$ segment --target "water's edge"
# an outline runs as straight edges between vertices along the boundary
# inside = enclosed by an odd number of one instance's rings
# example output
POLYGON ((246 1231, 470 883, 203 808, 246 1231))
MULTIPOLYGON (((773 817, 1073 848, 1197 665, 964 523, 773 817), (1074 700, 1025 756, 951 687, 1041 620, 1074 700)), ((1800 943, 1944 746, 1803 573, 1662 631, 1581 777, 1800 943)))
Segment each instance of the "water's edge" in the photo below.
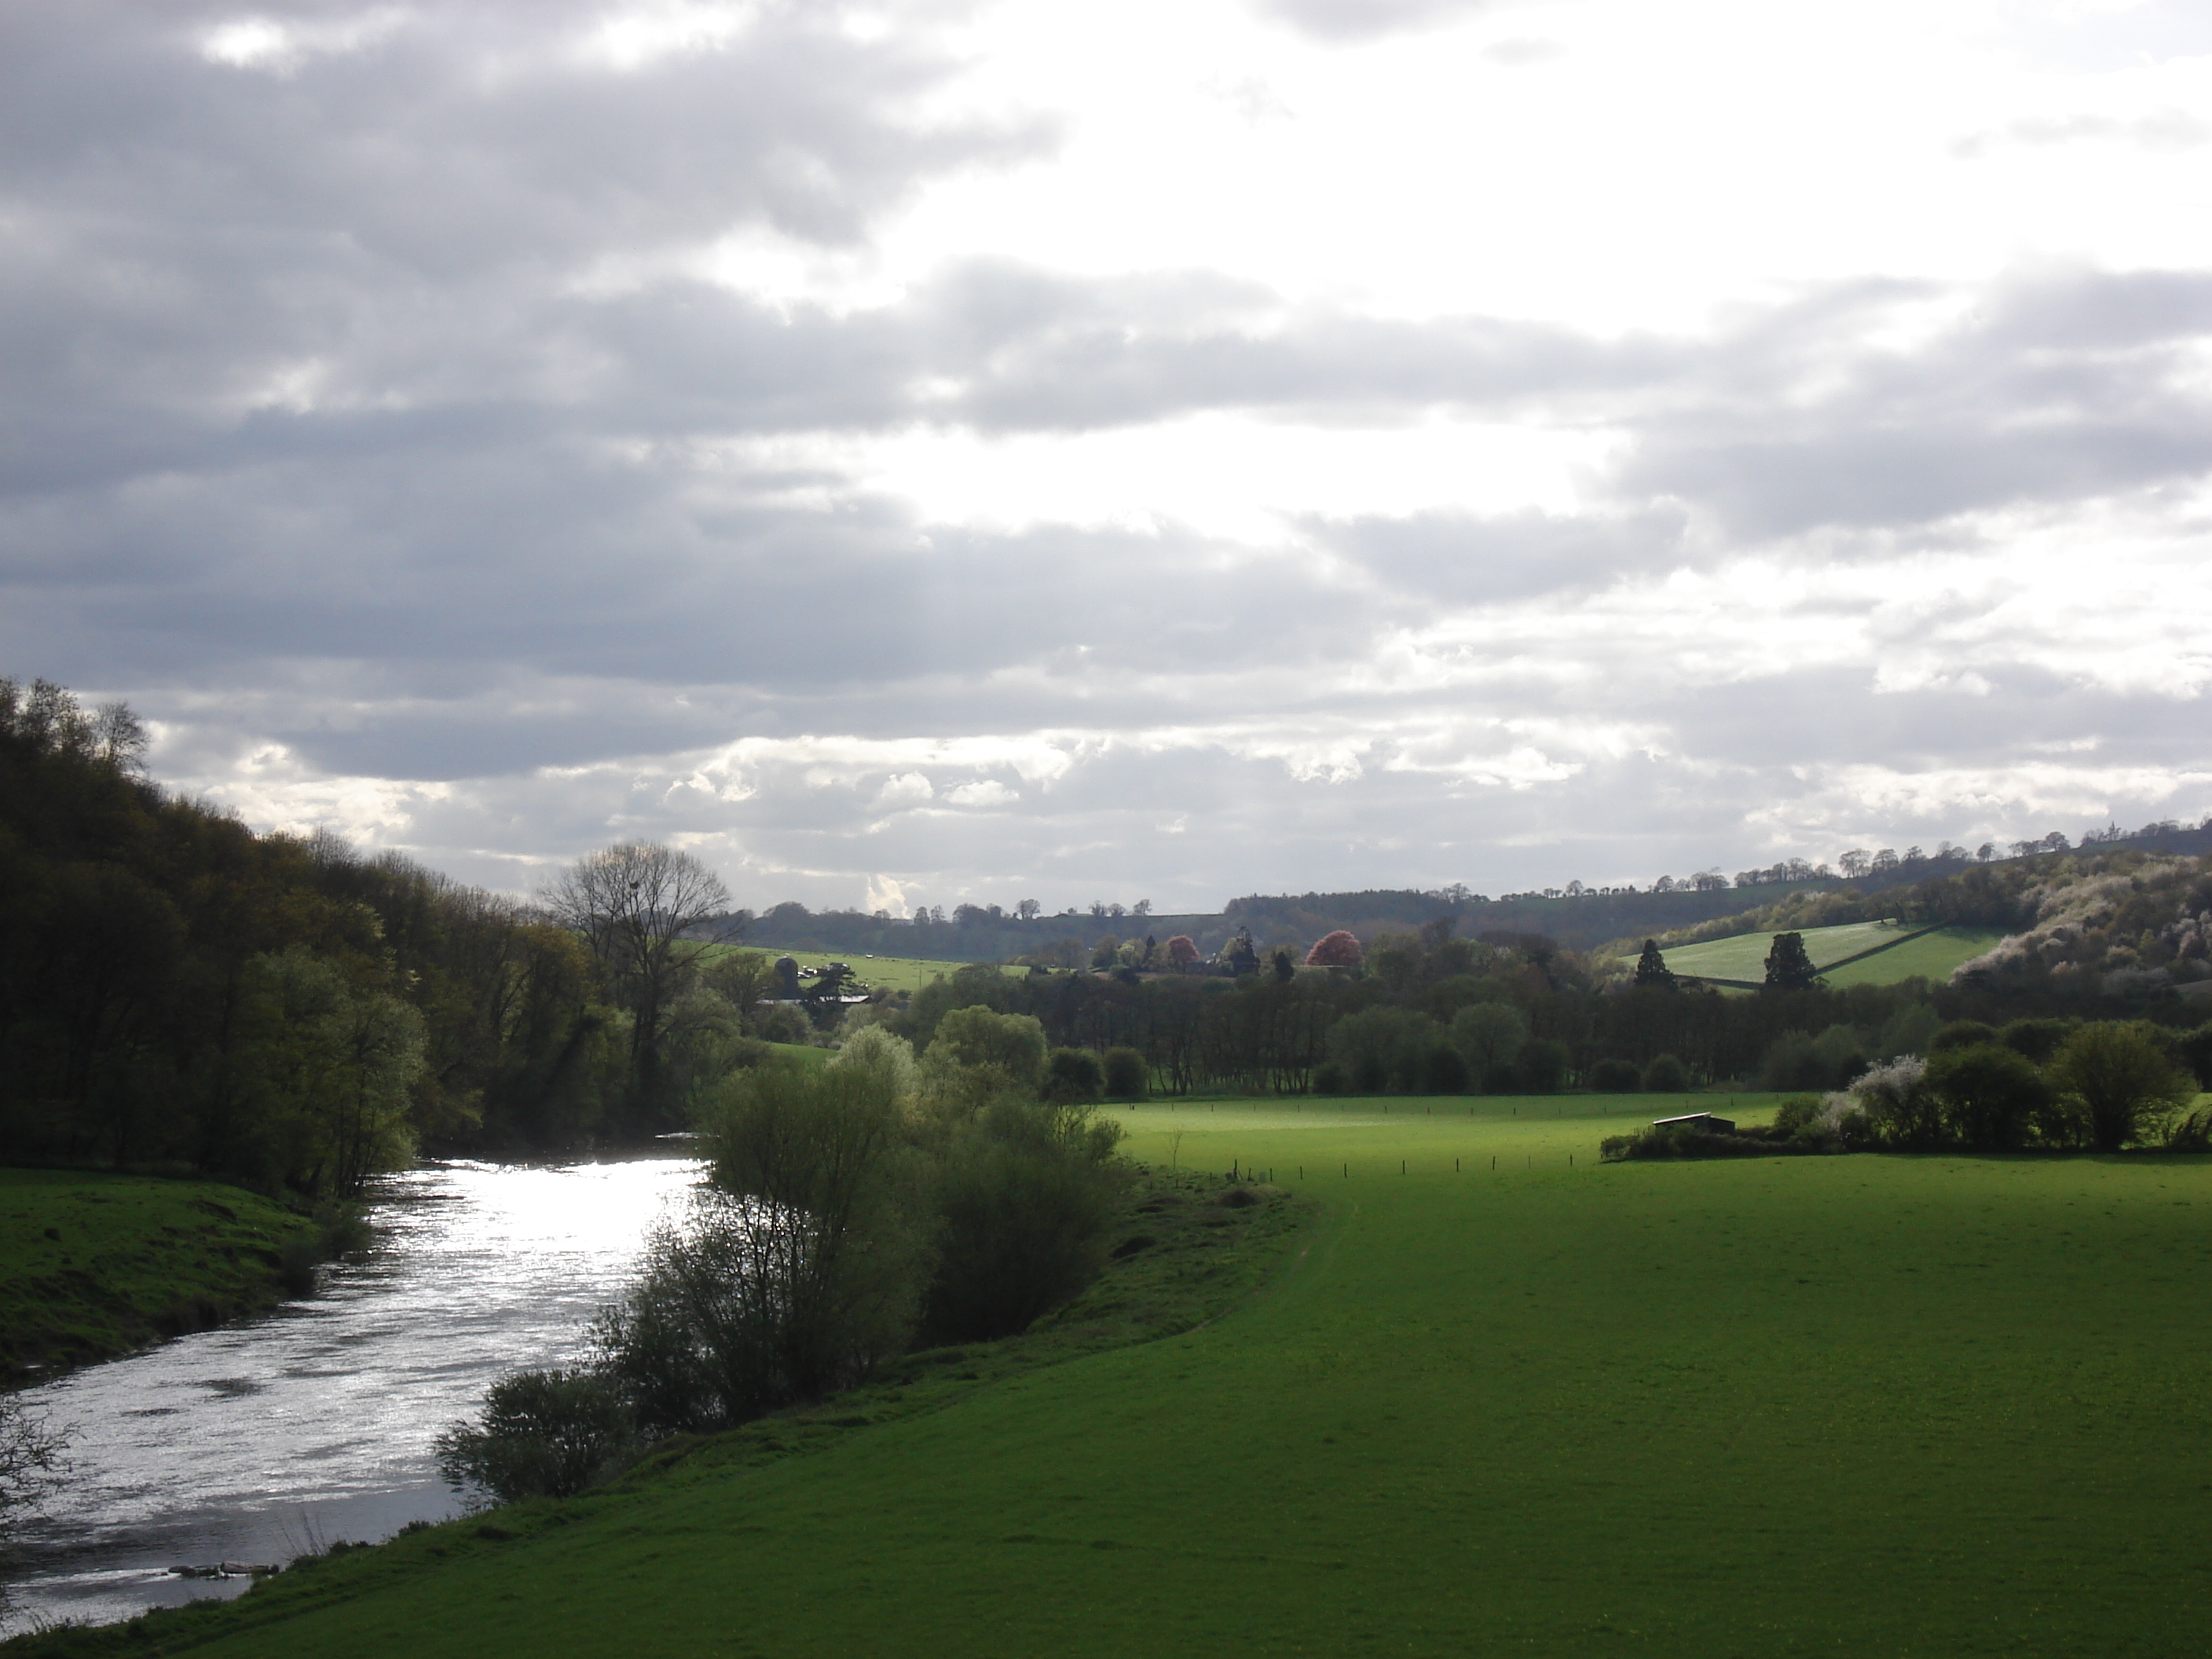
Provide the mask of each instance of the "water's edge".
POLYGON ((436 1472, 430 1443, 440 1427, 473 1411, 489 1382, 509 1370, 562 1362, 577 1354, 582 1325, 626 1277, 644 1231, 698 1172, 690 1159, 646 1157, 560 1164, 428 1164, 383 1180, 372 1194, 373 1248, 327 1269, 316 1297, 64 1374, 18 1391, 24 1406, 74 1428, 70 1480, 43 1515, 24 1527, 0 1615, 0 1636, 62 1619, 107 1622, 204 1596, 241 1594, 251 1579, 183 1579, 173 1566, 286 1561, 341 1539, 380 1541, 410 1521, 449 1518, 459 1504, 436 1472))

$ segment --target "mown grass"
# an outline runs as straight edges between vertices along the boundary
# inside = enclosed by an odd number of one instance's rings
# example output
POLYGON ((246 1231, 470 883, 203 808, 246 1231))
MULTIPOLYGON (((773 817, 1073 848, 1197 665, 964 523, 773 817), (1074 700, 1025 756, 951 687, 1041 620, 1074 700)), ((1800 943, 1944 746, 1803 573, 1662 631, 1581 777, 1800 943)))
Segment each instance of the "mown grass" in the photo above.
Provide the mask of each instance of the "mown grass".
POLYGON ((2200 1650, 2212 1603, 2203 1517, 2212 1487, 2212 1424, 2203 1399, 2212 1338, 2199 1290, 2212 1257, 2212 1159, 1870 1156, 1598 1165, 1595 1146, 1672 1103, 1576 1097, 1513 1102, 1332 1102, 1318 1109, 1146 1106, 1126 1113, 1136 1152, 1204 1170, 1259 1167, 1328 1204, 1330 1219, 1261 1293, 1199 1330, 1026 1370, 797 1455, 755 1463, 713 1446, 626 1491, 444 1528, 199 1616, 222 1655, 1491 1653, 2172 1655, 2200 1650))
MULTIPOLYGON (((2002 936, 2001 930, 1949 927, 1911 939, 1914 927, 1889 922, 1868 922, 1802 931, 1808 953, 1832 985, 1893 983, 1917 975, 1940 980, 1959 963, 1989 949, 2002 936), (1878 950, 1879 953, 1829 972, 1827 966, 1862 952, 1878 950)), ((1771 932, 1739 935, 1676 947, 1662 952, 1669 967, 1680 974, 1754 982, 1763 981, 1765 961, 1776 935, 1771 932)))
POLYGON ((313 1224, 256 1194, 218 1183, 66 1170, 0 1169, 0 1379, 19 1381, 37 1369, 77 1364, 129 1351, 158 1337, 203 1328, 276 1302, 282 1295, 280 1255, 286 1242, 315 1233, 313 1224))
POLYGON ((1832 987, 1840 988, 1856 984, 1890 984, 1915 975, 1942 982, 1958 965, 1990 951, 2004 935, 2003 929, 1978 927, 1945 927, 1905 942, 1863 961, 1846 964, 1823 975, 1832 987))

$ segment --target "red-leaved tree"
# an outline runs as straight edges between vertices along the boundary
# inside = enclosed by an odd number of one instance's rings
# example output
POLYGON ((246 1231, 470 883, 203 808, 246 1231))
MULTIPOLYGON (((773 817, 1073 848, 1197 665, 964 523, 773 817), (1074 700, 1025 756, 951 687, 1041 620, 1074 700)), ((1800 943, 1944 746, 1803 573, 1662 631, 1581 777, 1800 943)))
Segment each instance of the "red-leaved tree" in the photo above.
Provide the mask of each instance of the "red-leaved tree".
POLYGON ((1192 939, 1187 936, 1179 934, 1170 938, 1166 943, 1164 948, 1169 957, 1178 971, 1200 960, 1200 952, 1192 939))
POLYGON ((1315 944, 1305 958, 1306 965, 1352 967, 1359 965, 1364 957, 1361 946, 1356 937, 1349 931, 1339 929, 1328 934, 1315 944))

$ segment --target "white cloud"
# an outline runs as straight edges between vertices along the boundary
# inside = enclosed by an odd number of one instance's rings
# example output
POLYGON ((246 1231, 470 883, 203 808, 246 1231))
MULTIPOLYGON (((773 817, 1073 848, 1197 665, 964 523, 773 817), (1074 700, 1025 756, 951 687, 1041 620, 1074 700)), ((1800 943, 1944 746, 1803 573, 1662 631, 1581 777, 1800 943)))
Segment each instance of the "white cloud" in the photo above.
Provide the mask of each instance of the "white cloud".
POLYGON ((1019 0, 921 9, 489 0, 353 10, 179 5, 0 13, 9 234, 0 246, 0 670, 130 697, 158 723, 162 773, 270 825, 326 825, 508 887, 616 835, 667 835, 721 862, 745 898, 908 907, 921 893, 1083 902, 1106 888, 1199 906, 1251 887, 1609 881, 1860 842, 1994 838, 2212 806, 2201 730, 2212 668, 2212 63, 2189 7, 1989 9, 1982 0, 1877 0, 1844 13, 1727 0, 1676 6, 1019 0))
POLYGON ((1020 799, 1019 793, 996 780, 980 780, 958 785, 947 792, 945 799, 953 804, 963 806, 993 807, 1008 805, 1020 799))

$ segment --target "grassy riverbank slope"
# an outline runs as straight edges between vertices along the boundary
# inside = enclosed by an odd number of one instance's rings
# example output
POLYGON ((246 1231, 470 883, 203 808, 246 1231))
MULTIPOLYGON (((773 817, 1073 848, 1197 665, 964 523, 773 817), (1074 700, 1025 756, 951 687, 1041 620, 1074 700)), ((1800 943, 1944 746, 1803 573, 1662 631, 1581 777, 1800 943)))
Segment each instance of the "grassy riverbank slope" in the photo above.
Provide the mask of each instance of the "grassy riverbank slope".
POLYGON ((282 1296, 278 1255, 287 1239, 315 1232, 312 1223, 251 1192, 214 1182, 67 1170, 0 1169, 0 1380, 19 1381, 40 1369, 76 1364, 121 1353, 162 1336, 203 1328, 274 1303, 282 1296))
POLYGON ((1189 1170, 1260 1169, 1329 1203, 1329 1220, 1261 1292, 1200 1330, 969 1385, 893 1419, 818 1439, 765 1425, 801 1454, 764 1458, 744 1436, 716 1443, 628 1489, 450 1526, 280 1579, 238 1602, 40 1650, 435 1656, 1149 1653, 2171 1654, 2195 1650, 2212 1614, 2212 1565, 2202 1546, 2212 1429, 2202 1402, 2212 1341, 2196 1290, 2212 1256, 2212 1158, 1865 1156, 1597 1165, 1595 1146, 1669 1103, 1584 1097, 1517 1101, 1179 1104, 1127 1112, 1135 1154, 1189 1170))

